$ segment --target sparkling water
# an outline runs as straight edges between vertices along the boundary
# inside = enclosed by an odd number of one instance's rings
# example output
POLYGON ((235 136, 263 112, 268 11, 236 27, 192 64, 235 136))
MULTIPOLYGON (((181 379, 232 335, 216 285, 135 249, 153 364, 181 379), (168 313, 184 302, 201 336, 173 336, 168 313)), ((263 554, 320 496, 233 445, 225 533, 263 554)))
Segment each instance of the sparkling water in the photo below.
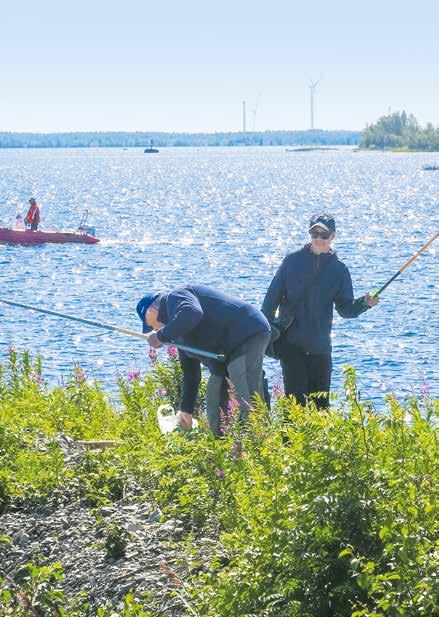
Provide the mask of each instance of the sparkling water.
MULTIPOLYGON (((423 164, 438 162, 439 155, 353 152, 348 150, 288 154, 283 148, 248 148, 162 149, 158 155, 144 155, 142 149, 84 149, 0 150, 0 225, 11 226, 18 210, 26 214, 28 198, 33 195, 42 206, 42 229, 75 230, 85 209, 89 209, 89 224, 95 226, 100 245, 0 246, 1 297, 137 330, 141 327, 134 309, 139 298, 150 290, 165 291, 187 282, 208 284, 260 306, 275 270, 287 252, 298 249, 308 240, 307 225, 311 213, 329 210, 337 219, 336 251, 351 271, 356 298, 383 283, 438 230, 439 172, 423 171, 423 164)), ((402 396, 430 387, 430 394, 439 395, 439 382, 436 358, 439 324, 437 306, 437 242, 385 291, 378 306, 357 319, 345 320, 335 315, 333 334, 333 391, 341 392, 343 364, 348 363, 358 369, 361 395, 379 403, 386 391, 402 396)), ((82 367, 90 379, 96 377, 110 392, 115 390, 116 375, 150 368, 146 345, 142 341, 52 317, 1 305, 0 361, 6 358, 9 345, 43 354, 44 378, 54 383, 67 377, 74 363, 82 367)), ((279 364, 267 358, 266 369, 273 383, 280 377, 279 364)))

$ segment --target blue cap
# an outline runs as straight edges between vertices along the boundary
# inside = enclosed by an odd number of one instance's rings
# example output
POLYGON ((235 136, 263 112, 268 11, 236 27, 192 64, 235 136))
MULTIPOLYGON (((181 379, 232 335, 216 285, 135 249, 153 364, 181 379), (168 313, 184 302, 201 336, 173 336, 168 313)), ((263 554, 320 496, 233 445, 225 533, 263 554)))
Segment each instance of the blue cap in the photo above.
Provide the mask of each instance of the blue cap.
POLYGON ((329 232, 334 233, 336 229, 335 222, 334 218, 328 214, 323 213, 321 214, 317 214, 312 216, 310 220, 309 229, 310 231, 314 226, 319 226, 329 232))
POLYGON ((142 332, 145 333, 151 332, 153 328, 148 326, 145 320, 145 316, 146 312, 152 303, 158 298, 160 294, 150 294, 143 297, 137 304, 136 309, 138 315, 142 322, 142 332))

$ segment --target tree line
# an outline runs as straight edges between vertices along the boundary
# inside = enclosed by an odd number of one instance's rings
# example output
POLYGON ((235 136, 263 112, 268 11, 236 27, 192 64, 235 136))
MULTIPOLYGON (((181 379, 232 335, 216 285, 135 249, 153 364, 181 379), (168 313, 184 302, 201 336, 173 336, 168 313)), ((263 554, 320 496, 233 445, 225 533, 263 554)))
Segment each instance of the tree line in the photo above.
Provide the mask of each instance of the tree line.
POLYGON ((245 146, 281 146, 322 145, 358 145, 361 135, 360 131, 350 131, 338 130, 330 131, 314 129, 316 130, 296 131, 234 132, 212 133, 138 132, 100 132, 28 133, 0 132, 0 148, 59 148, 82 147, 142 147, 149 146, 151 139, 156 147, 166 147, 245 146))
POLYGON ((395 149, 429 151, 439 151, 439 127, 435 128, 432 123, 428 123, 424 128, 420 125, 413 114, 408 115, 405 111, 400 112, 398 111, 393 113, 380 117, 375 124, 368 125, 361 135, 360 146, 369 149, 395 149))

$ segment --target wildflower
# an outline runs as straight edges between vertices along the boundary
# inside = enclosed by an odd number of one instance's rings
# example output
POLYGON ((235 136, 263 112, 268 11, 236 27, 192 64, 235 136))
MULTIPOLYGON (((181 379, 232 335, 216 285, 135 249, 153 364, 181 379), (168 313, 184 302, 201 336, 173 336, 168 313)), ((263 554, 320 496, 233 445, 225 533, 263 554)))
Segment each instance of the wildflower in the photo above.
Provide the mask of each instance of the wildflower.
POLYGON ((86 376, 84 372, 81 368, 80 369, 79 367, 75 369, 75 378, 77 382, 85 382, 86 380, 86 376))
POLYGON ((155 363, 157 360, 157 353, 155 349, 154 348, 150 348, 149 353, 149 358, 152 363, 155 363))
POLYGON ((224 480, 225 476, 225 472, 221 469, 217 468, 215 470, 215 474, 220 480, 224 480))
POLYGON ((41 373, 36 372, 34 376, 34 380, 36 384, 41 385, 43 382, 43 378, 41 374, 41 373))
POLYGON ((13 345, 11 343, 8 347, 8 352, 9 354, 13 354, 15 351, 15 349, 13 345))
POLYGON ((239 410, 239 404, 237 400, 237 399, 232 396, 229 400, 228 402, 227 411, 227 415, 231 422, 239 410))
POLYGON ((128 379, 131 383, 132 382, 140 378, 141 373, 140 370, 135 370, 137 371, 132 371, 128 373, 128 379))
POLYGON ((421 393, 424 398, 429 398, 430 394, 430 387, 427 381, 424 380, 422 385, 421 388, 421 393))
POLYGON ((284 397, 285 394, 282 385, 278 382, 276 382, 273 386, 272 394, 274 399, 278 399, 284 397))
POLYGON ((168 355, 171 359, 176 359, 178 355, 178 351, 176 347, 174 346, 169 346, 167 351, 168 355))
POLYGON ((242 445, 239 441, 235 441, 232 446, 231 457, 233 461, 235 461, 242 457, 242 445))
POLYGON ((231 397, 228 402, 227 407, 225 410, 221 408, 220 411, 220 434, 223 435, 227 433, 230 427, 233 423, 239 412, 239 404, 237 400, 232 396, 231 397))
POLYGON ((156 395, 159 397, 165 397, 166 395, 166 390, 163 388, 160 388, 156 389, 156 395))

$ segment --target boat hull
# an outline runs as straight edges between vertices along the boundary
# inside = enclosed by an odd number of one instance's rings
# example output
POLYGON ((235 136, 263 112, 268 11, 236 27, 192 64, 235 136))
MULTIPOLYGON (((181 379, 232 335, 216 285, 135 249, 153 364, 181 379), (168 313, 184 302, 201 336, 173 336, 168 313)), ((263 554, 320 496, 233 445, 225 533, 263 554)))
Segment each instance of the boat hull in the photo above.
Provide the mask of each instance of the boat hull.
POLYGON ((73 232, 44 231, 16 230, 0 227, 0 243, 27 245, 31 245, 49 243, 67 243, 96 244, 100 240, 87 233, 73 232))

